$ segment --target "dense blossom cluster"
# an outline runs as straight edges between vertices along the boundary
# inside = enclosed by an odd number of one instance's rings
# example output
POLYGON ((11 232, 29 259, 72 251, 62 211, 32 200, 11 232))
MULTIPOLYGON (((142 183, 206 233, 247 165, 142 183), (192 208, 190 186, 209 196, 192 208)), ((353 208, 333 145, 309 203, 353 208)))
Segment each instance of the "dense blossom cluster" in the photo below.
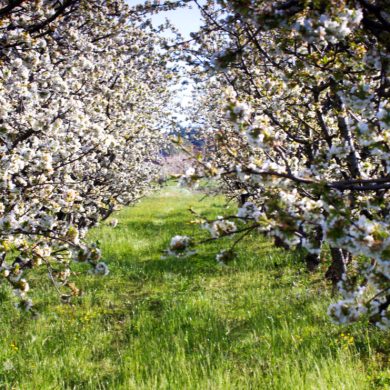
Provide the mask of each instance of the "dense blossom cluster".
POLYGON ((211 237, 216 238, 232 234, 232 233, 236 232, 237 228, 234 222, 227 220, 223 219, 221 216, 216 220, 211 223, 206 223, 202 226, 211 233, 211 237))
POLYGON ((164 126, 162 107, 168 107, 170 98, 169 86, 174 77, 167 67, 166 54, 161 47, 161 38, 141 25, 136 13, 129 9, 123 1, 95 0, 68 0, 62 1, 39 0, 35 1, 0 1, 0 230, 0 278, 9 282, 21 300, 21 307, 30 308, 31 303, 27 296, 29 286, 26 275, 41 266, 47 267, 49 276, 66 301, 80 292, 68 279, 72 260, 89 263, 94 274, 108 275, 108 267, 101 260, 100 250, 95 245, 87 245, 84 240, 88 228, 106 218, 121 205, 132 204, 150 187, 158 171, 158 153, 163 144, 159 127, 164 126))
MULTIPOLYGON (((197 55, 188 54, 199 84, 198 102, 203 108, 203 136, 207 143, 205 157, 195 159, 196 169, 187 172, 186 182, 203 175, 218 177, 223 184, 222 189, 228 196, 237 198, 241 205, 237 216, 246 227, 236 230, 244 235, 256 229, 273 236, 276 242, 286 247, 301 246, 307 250, 306 261, 310 269, 315 269, 320 262, 323 248, 330 248, 332 260, 326 275, 339 289, 342 298, 329 308, 329 314, 336 322, 347 323, 366 317, 383 329, 390 324, 390 206, 389 199, 390 177, 390 52, 390 7, 387 1, 342 0, 338 1, 224 1, 217 2, 209 1, 202 9, 205 20, 205 27, 193 37, 197 55), (206 76, 202 79, 202 68, 206 76)), ((218 236, 222 219, 209 224, 212 237, 218 236)), ((199 107, 195 107, 193 117, 199 116, 199 107)), ((223 258, 224 253, 219 253, 218 260, 223 258)))
POLYGON ((178 235, 173 237, 172 238, 170 242, 169 247, 166 251, 166 255, 169 256, 174 256, 180 258, 184 258, 189 256, 195 253, 195 251, 191 250, 191 238, 187 236, 182 236, 178 235))

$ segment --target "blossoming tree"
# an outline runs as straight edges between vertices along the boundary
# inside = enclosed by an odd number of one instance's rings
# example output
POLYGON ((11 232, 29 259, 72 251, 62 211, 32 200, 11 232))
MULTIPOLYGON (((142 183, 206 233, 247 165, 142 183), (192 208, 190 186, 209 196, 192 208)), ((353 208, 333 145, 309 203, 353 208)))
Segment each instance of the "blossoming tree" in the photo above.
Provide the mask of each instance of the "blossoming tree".
POLYGON ((167 52, 162 49, 164 41, 144 25, 141 18, 122 1, 87 0, 0 1, 0 8, 0 188, 0 277, 10 283, 20 299, 20 306, 29 309, 33 303, 26 297, 29 289, 28 275, 41 266, 46 267, 50 278, 65 301, 80 292, 69 279, 72 260, 90 263, 93 273, 107 274, 108 270, 96 245, 87 245, 84 240, 87 230, 120 206, 133 203, 152 185, 158 171, 158 155, 164 143, 161 133, 170 99, 170 85, 175 78, 167 63, 167 52))
MULTIPOLYGON (((225 185, 221 188, 229 195, 239 197, 242 203, 238 215, 204 224, 214 235, 246 234, 259 230, 272 236, 288 247, 301 246, 308 250, 307 263, 313 269, 318 265, 323 247, 330 247, 332 263, 326 274, 341 291, 341 300, 328 309, 333 320, 344 323, 367 317, 381 327, 389 327, 390 280, 389 189, 390 82, 389 75, 390 9, 387 1, 344 0, 336 1, 237 1, 208 2, 201 7, 206 22, 202 30, 193 35, 194 49, 186 53, 192 63, 200 86, 200 98, 210 101, 202 112, 204 133, 210 145, 208 154, 195 160, 196 169, 188 171, 185 180, 191 182, 204 175, 219 177, 225 185), (242 227, 233 226, 228 218, 238 218, 242 227)), ((218 255, 219 261, 232 255, 229 250, 218 255)))

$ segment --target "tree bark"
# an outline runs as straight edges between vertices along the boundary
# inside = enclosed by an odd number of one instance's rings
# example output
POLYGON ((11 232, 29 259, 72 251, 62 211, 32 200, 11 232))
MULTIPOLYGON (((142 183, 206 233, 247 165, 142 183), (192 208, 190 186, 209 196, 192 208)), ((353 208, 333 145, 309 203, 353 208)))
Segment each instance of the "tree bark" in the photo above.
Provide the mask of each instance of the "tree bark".
POLYGON ((274 245, 278 248, 282 248, 286 250, 288 250, 290 249, 289 245, 288 245, 285 243, 284 242, 280 237, 276 236, 274 238, 274 245))
POLYGON ((346 272, 347 266, 352 260, 352 256, 351 253, 345 250, 338 248, 331 247, 330 250, 331 250, 332 262, 325 275, 326 278, 332 281, 334 292, 338 282, 342 279, 343 274, 346 272))

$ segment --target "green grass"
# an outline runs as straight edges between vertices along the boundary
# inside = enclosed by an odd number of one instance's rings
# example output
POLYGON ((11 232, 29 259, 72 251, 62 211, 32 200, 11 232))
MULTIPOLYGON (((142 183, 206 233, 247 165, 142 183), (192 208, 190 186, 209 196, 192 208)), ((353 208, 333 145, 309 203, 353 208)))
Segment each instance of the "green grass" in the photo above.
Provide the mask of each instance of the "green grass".
POLYGON ((111 270, 107 278, 81 274, 76 277, 78 286, 86 291, 72 306, 61 305, 49 283, 36 289, 34 299, 41 314, 35 319, 18 312, 9 301, 10 293, 5 286, 0 286, 1 317, 0 389, 247 389, 390 389, 389 364, 389 334, 357 324, 347 327, 332 325, 325 314, 330 299, 329 288, 318 275, 307 276, 298 253, 276 250, 267 240, 252 236, 240 246, 237 260, 227 267, 217 265, 213 256, 223 244, 219 242, 200 247, 198 256, 186 259, 161 259, 161 253, 173 235, 198 233, 198 227, 186 223, 191 218, 187 210, 191 205, 199 211, 208 211, 210 215, 224 214, 223 198, 209 198, 201 202, 202 195, 170 187, 142 201, 137 207, 125 209, 117 215, 120 221, 116 229, 103 225, 92 232, 89 239, 101 241, 104 258, 111 270))

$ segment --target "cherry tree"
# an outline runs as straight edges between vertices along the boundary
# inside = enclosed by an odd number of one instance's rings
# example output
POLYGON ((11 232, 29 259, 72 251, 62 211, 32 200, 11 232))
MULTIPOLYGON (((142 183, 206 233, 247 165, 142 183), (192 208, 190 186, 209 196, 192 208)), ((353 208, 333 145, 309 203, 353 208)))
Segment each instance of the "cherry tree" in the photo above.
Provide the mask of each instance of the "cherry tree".
POLYGON ((72 261, 89 262, 93 273, 107 275, 108 267, 101 259, 100 249, 94 244, 87 245, 85 238, 88 229, 107 217, 120 206, 132 204, 151 188, 159 170, 159 152, 165 144, 162 134, 171 98, 171 84, 176 78, 168 63, 168 52, 164 49, 165 43, 134 9, 130 9, 123 1, 95 0, 39 0, 35 1, 0 1, 0 8, 0 76, 0 276, 9 283, 20 298, 20 307, 30 309, 33 302, 27 297, 29 289, 28 276, 40 267, 46 267, 50 278, 65 302, 80 291, 69 279, 72 261))
MULTIPOLYGON (((184 180, 190 183, 205 175, 219 177, 225 185, 221 188, 227 195, 237 197, 241 202, 238 215, 204 223, 213 237, 240 234, 239 239, 253 231, 260 231, 276 238, 277 242, 291 248, 301 246, 309 252, 306 259, 310 268, 315 269, 325 248, 330 248, 332 263, 326 274, 341 292, 341 299, 329 308, 329 314, 337 322, 345 323, 368 317, 380 327, 388 327, 390 322, 389 312, 390 294, 389 177, 390 92, 389 61, 390 9, 386 1, 233 1, 210 1, 202 8, 205 24, 202 30, 192 35, 193 47, 183 52, 194 66, 193 72, 200 85, 199 98, 209 102, 193 109, 192 116, 201 114, 204 130, 203 135, 211 145, 203 159, 194 159, 194 169, 188 171, 184 180)), ((218 261, 232 256, 231 250, 218 254, 218 261)))

